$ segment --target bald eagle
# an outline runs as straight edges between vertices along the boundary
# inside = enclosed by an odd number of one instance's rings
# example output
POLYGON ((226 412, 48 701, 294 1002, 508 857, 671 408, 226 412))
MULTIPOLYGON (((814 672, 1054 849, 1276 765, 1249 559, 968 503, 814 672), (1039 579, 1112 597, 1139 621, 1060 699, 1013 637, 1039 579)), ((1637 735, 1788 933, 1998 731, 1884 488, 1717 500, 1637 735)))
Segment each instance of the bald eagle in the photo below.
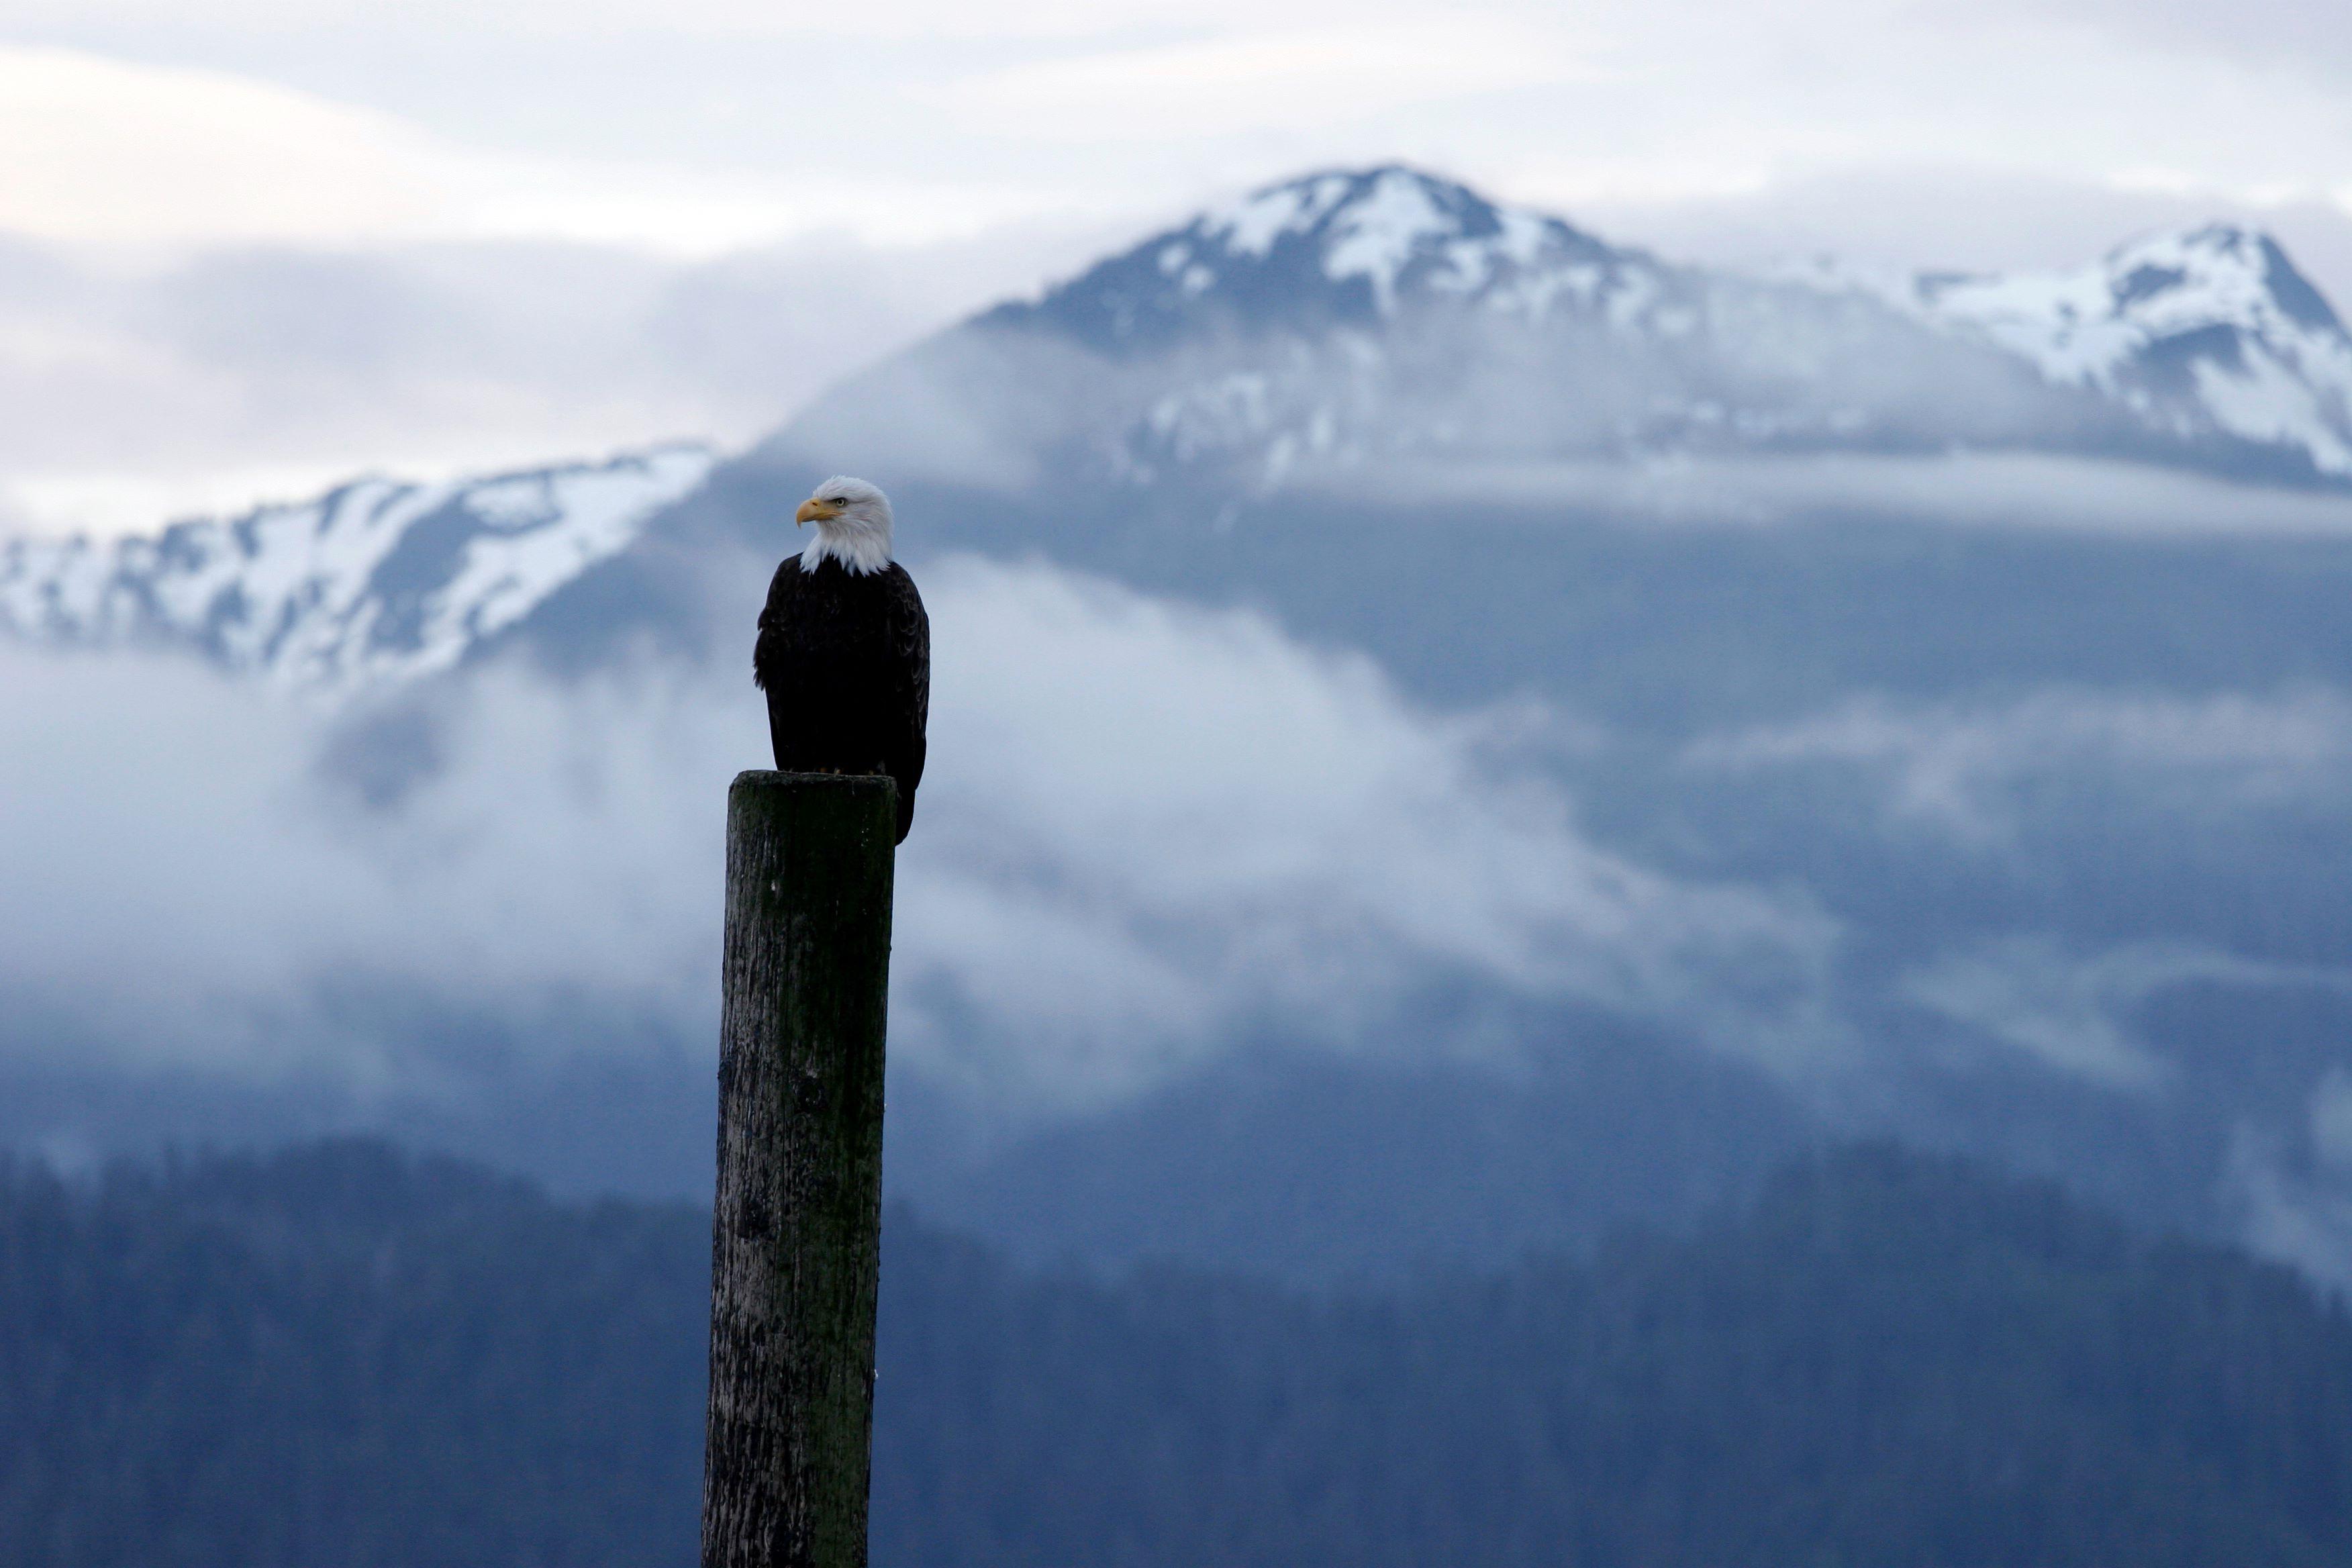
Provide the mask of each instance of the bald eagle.
POLYGON ((865 480, 837 475, 825 480, 798 510, 795 525, 814 523, 816 531, 804 549, 778 565, 761 616, 754 657, 754 680, 766 694, 775 764, 782 771, 887 774, 898 786, 897 841, 903 842, 911 824, 915 795, 925 765, 929 668, 928 617, 913 580, 892 558, 892 510, 885 492, 865 480))

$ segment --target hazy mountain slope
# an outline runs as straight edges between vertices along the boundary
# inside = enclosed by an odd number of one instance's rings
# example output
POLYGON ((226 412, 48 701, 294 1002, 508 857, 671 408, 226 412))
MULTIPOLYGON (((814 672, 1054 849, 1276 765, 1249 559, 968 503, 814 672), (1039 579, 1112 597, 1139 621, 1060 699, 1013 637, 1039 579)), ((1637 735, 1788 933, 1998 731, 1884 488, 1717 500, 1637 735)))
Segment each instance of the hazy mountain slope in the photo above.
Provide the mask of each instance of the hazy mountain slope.
POLYGON ((332 1568, 336 1565, 683 1563, 692 1558, 707 1308, 708 1215, 687 1207, 556 1208, 527 1186, 473 1168, 411 1163, 375 1145, 328 1145, 263 1160, 211 1160, 155 1173, 114 1172, 95 1193, 70 1192, 20 1166, 0 1173, 0 1556, 29 1567, 173 1563, 194 1568, 332 1568))
MULTIPOLYGON (((1761 1562, 1939 1563, 1960 1568, 2252 1568, 2340 1563, 2352 1550, 2352 1324, 2287 1274, 2228 1251, 2146 1239, 2042 1192, 1882 1149, 1803 1164, 1689 1240, 1624 1242, 1585 1268, 1537 1263, 1376 1299, 1308 1299, 1176 1271, 1100 1284, 1023 1273, 895 1208, 886 1221, 873 1516, 877 1568, 1013 1563, 1520 1564, 1573 1560, 1601 1568, 1761 1562)), ((0 1173, 0 1553, 30 1568, 146 1563, 330 1568, 346 1564, 681 1563, 694 1553, 707 1312, 708 1215, 689 1206, 555 1205, 520 1184, 342 1144, 262 1159, 215 1159, 68 1190, 21 1168, 0 1173)))
POLYGON ((878 1479, 886 1542, 942 1562, 961 1544, 961 1509, 1015 1486, 1036 1501, 984 1514, 982 1560, 1264 1563, 1704 1564, 1811 1561, 1973 1564, 2332 1563, 2347 1551, 2347 1445, 2328 1411, 2347 1391, 2341 1358, 2352 1342, 2341 1312, 2313 1310, 2286 1274, 2240 1275, 2218 1253, 2137 1240, 2042 1193, 1989 1184, 1965 1169, 1875 1152, 1834 1158, 1779 1180, 1752 1213, 1687 1242, 1613 1249, 1588 1271, 1537 1268, 1382 1306, 1304 1307, 1173 1275, 1076 1298, 962 1257, 949 1286, 886 1307, 893 1329, 929 1331, 885 1366, 885 1419, 949 1385, 980 1428, 910 1426, 878 1479), (1067 1398, 1067 1411, 1000 1402, 979 1367, 1067 1398), (2283 1449, 2265 1446, 2274 1420, 2307 1436, 2283 1449), (1135 1455, 1155 1455, 1184 1479, 1171 1485, 1135 1455), (1050 1312, 1058 1332, 1023 1331, 1050 1312))
POLYGON ((1045 1129, 970 1168, 916 1173, 898 1185, 929 1214, 1033 1262, 1115 1268, 1140 1260, 1175 1261, 1308 1286, 1428 1278, 1439 1271, 1501 1268, 1530 1253, 1582 1253, 1610 1233, 1639 1226, 1681 1230, 1715 1209, 1749 1197, 1767 1173, 1821 1135, 1808 1111, 1767 1075, 1598 1016, 1555 1024, 1553 1037, 1504 1064, 1353 1060, 1279 1053, 1224 1064, 1096 1118, 1045 1129))

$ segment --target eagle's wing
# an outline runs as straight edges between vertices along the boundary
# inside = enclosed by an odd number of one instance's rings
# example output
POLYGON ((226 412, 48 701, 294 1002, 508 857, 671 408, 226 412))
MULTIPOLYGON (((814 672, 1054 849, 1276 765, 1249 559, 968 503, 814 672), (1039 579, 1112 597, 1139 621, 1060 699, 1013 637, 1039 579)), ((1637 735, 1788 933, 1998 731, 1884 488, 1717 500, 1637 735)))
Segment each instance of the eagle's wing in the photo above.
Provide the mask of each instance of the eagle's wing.
POLYGON ((923 773, 927 753, 927 731, 930 673, 930 651, 928 616, 911 575, 894 563, 886 574, 885 596, 886 658, 893 685, 887 767, 898 788, 898 840, 903 841, 911 824, 915 794, 923 773))
POLYGON ((772 678, 781 668, 784 654, 784 629, 789 623, 792 602, 803 580, 798 557, 787 555, 780 563, 772 581, 768 597, 758 619, 758 635, 754 647, 753 670, 755 685, 770 691, 776 689, 772 678))

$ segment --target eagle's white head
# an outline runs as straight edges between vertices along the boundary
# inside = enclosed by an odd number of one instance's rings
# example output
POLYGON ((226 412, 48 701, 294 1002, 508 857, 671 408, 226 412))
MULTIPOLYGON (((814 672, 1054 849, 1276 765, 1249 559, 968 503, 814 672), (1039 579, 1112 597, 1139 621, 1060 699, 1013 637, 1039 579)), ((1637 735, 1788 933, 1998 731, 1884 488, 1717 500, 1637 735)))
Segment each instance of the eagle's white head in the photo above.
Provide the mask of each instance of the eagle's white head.
POLYGON ((829 556, 853 574, 877 573, 887 567, 892 560, 892 510, 886 493, 867 480, 836 475, 824 480, 798 509, 795 524, 815 523, 815 534, 801 554, 802 569, 812 572, 829 556))

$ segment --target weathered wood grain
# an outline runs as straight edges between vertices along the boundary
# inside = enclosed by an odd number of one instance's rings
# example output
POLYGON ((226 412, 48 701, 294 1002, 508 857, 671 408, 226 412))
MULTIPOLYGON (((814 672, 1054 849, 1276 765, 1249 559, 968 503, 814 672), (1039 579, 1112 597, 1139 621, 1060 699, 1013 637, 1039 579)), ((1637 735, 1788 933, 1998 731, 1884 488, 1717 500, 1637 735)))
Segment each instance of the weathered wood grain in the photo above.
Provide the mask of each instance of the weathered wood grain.
POLYGON ((710 1370, 702 1544, 703 1568, 863 1568, 866 1559, 880 1207, 886 1005, 898 800, 887 777, 752 772, 739 774, 730 794, 710 1370))

